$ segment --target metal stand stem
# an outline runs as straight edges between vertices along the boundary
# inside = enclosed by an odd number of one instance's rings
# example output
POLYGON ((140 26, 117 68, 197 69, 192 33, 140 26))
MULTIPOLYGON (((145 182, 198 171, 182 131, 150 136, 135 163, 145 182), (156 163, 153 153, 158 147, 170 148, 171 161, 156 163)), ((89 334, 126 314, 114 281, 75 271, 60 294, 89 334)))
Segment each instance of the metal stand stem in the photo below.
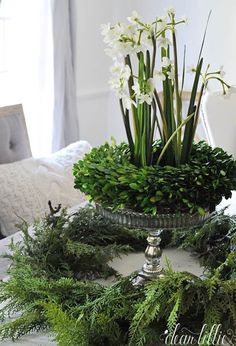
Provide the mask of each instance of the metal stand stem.
POLYGON ((160 236, 162 232, 162 230, 158 230, 156 231, 150 231, 147 239, 148 245, 145 251, 145 254, 146 262, 143 266, 141 271, 138 274, 133 281, 134 286, 135 285, 140 285, 144 283, 145 281, 149 279, 160 278, 164 276, 164 271, 160 263, 161 255, 162 255, 162 251, 160 248, 161 237, 160 236))

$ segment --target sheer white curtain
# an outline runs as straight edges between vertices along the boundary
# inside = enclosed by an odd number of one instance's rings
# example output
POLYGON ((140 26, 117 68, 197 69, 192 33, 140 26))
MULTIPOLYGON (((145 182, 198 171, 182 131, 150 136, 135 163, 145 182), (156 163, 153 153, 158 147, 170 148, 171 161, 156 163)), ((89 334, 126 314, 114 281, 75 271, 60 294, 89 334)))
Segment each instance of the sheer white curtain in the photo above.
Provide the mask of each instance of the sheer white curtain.
POLYGON ((78 139, 79 132, 78 125, 78 118, 76 110, 76 92, 75 87, 73 59, 72 25, 71 14, 71 0, 53 0, 53 32, 54 54, 54 104, 53 149, 54 151, 78 139))
POLYGON ((78 119, 76 107, 74 75, 72 60, 72 47, 70 25, 70 0, 2 0, 2 10, 9 19, 7 29, 7 47, 8 63, 7 69, 8 75, 4 86, 5 98, 4 103, 14 103, 19 102, 23 104, 32 150, 34 156, 41 156, 57 150, 78 139, 78 119))

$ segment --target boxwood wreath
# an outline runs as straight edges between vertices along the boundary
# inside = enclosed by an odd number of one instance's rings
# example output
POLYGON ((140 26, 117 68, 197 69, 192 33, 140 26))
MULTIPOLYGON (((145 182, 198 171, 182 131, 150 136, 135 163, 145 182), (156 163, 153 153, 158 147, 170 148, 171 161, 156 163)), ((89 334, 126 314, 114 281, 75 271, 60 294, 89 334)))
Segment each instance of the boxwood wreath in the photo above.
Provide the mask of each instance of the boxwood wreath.
MULTIPOLYGON (((160 213, 197 212, 203 215, 206 209, 214 210, 216 205, 220 203, 222 197, 231 198, 231 190, 236 190, 236 163, 231 156, 226 153, 223 149, 219 148, 212 149, 206 142, 202 141, 193 145, 190 161, 177 167, 166 165, 162 166, 158 165, 138 167, 130 162, 130 151, 128 145, 124 143, 117 145, 111 145, 107 143, 97 148, 93 148, 90 153, 85 155, 85 158, 74 165, 75 187, 79 189, 89 196, 91 200, 101 204, 105 207, 113 207, 114 210, 121 208, 126 208, 141 212, 156 214, 160 213)), ((158 140, 155 144, 154 156, 159 156, 159 153, 162 149, 162 142, 158 140)))
POLYGON ((186 272, 174 272, 169 263, 164 279, 147 282, 144 286, 133 288, 130 277, 122 278, 116 272, 116 282, 110 286, 106 287, 93 280, 97 278, 105 278, 114 272, 109 261, 115 256, 132 251, 142 249, 145 245, 145 232, 118 227, 105 221, 92 207, 85 207, 70 217, 64 209, 60 215, 55 215, 51 208, 51 214, 34 224, 34 238, 28 231, 27 224, 22 224, 23 242, 10 244, 11 254, 7 255, 12 262, 9 272, 10 276, 9 280, 0 282, 0 301, 5 304, 1 309, 1 318, 0 335, 2 339, 10 338, 14 340, 32 331, 48 330, 54 335, 58 345, 64 346, 127 345, 154 345, 169 344, 177 323, 194 333, 199 333, 202 326, 206 325, 199 341, 199 345, 215 345, 210 329, 217 324, 221 324, 221 331, 229 336, 229 341, 235 344, 236 336, 236 216, 230 217, 221 212, 216 213, 200 228, 192 232, 188 230, 179 230, 163 232, 162 247, 176 245, 189 248, 200 258, 205 268, 204 276, 200 278, 186 272), (17 312, 21 313, 12 320, 6 320, 17 312))

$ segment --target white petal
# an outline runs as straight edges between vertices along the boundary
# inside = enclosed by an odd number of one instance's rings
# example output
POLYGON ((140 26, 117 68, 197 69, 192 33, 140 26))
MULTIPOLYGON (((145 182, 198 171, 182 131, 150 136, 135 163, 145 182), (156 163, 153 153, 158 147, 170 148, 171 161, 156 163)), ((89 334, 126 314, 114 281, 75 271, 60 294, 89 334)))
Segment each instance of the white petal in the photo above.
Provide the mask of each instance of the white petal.
POLYGON ((196 66, 192 65, 191 65, 187 67, 187 73, 195 73, 196 71, 196 66))
POLYGON ((125 95, 127 96, 125 96, 122 98, 123 104, 125 108, 126 109, 130 110, 132 105, 132 101, 129 96, 125 95))
POLYGON ((182 21, 186 24, 188 24, 188 18, 186 16, 182 16, 180 20, 181 21, 182 21))
POLYGON ((167 49, 169 45, 170 45, 172 44, 170 40, 169 39, 164 37, 160 37, 159 39, 158 37, 157 44, 158 42, 158 47, 161 48, 161 47, 167 49))
POLYGON ((172 63, 172 61, 167 57, 163 57, 162 60, 162 66, 165 67, 169 67, 172 63))
POLYGON ((111 24, 109 23, 105 24, 102 24, 101 27, 101 34, 104 36, 108 34, 108 33, 111 29, 111 24))
POLYGON ((141 15, 140 17, 136 11, 133 11, 131 17, 129 17, 127 18, 130 23, 137 23, 137 21, 141 21, 142 20, 141 15))
POLYGON ((168 7, 166 10, 167 14, 170 15, 175 15, 176 11, 174 7, 168 7))
POLYGON ((168 21, 168 18, 166 17, 160 17, 157 19, 157 23, 155 24, 156 26, 156 32, 161 32, 165 30, 166 30, 168 21))
POLYGON ((154 73, 154 77, 158 80, 162 80, 163 82, 166 78, 166 75, 161 71, 163 70, 155 70, 154 73))
POLYGON ((221 65, 219 69, 220 75, 220 77, 223 79, 226 73, 225 72, 223 69, 224 69, 224 68, 223 64, 222 67, 221 65))
POLYGON ((168 78, 172 80, 176 79, 175 78, 175 73, 173 69, 171 71, 167 72, 168 78))
POLYGON ((138 83, 136 83, 136 84, 132 86, 132 90, 134 91, 136 95, 140 95, 140 87, 138 83))

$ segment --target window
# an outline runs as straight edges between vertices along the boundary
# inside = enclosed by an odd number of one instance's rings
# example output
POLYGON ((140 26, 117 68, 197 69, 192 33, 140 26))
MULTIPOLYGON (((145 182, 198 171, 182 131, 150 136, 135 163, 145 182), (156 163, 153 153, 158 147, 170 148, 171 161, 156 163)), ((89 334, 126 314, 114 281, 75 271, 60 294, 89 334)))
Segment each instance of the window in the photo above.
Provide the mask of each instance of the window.
POLYGON ((45 0, 2 0, 0 7, 0 106, 9 105, 20 103, 23 105, 31 146, 32 152, 34 156, 42 156, 51 152, 53 113, 53 55, 51 27, 51 1, 45 0))

